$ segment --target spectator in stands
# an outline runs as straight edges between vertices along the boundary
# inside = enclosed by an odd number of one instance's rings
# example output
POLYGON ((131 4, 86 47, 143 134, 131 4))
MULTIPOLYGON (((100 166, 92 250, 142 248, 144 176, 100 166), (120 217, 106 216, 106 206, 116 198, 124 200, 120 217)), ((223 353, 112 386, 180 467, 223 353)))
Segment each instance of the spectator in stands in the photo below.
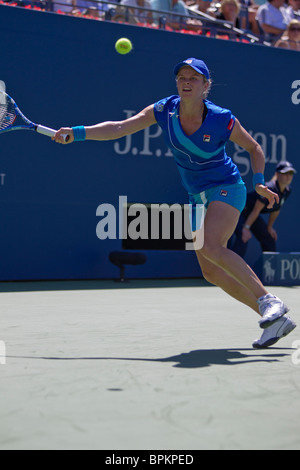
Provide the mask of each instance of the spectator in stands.
POLYGON ((124 13, 130 24, 148 23, 151 24, 153 20, 151 8, 151 4, 149 0, 121 0, 120 5, 126 7, 132 7, 128 9, 128 14, 124 13), (138 7, 145 8, 146 10, 142 10, 135 8, 138 7))
POLYGON ((272 42, 278 39, 286 30, 288 25, 291 20, 290 14, 284 6, 284 0, 268 0, 265 4, 261 5, 258 9, 256 19, 263 34, 266 40, 272 42))
MULTIPOLYGON (((176 13, 187 16, 189 15, 187 8, 182 0, 150 0, 151 2, 152 9, 164 12, 176 13)), ((171 14, 167 21, 167 24, 175 29, 179 29, 183 21, 183 18, 177 17, 171 14)), ((153 15, 156 20, 160 20, 158 19, 164 15, 158 13, 154 13, 153 15)))
POLYGON ((287 49, 300 51, 300 21, 293 19, 289 24, 286 32, 281 39, 280 39, 276 42, 275 47, 287 49))
POLYGON ((214 0, 184 0, 184 2, 189 11, 196 14, 203 13, 207 15, 210 15, 210 10, 214 11, 215 12, 218 10, 215 6, 214 0))
MULTIPOLYGON (((181 29, 194 30, 199 30, 202 25, 201 21, 190 18, 189 12, 185 4, 182 0, 151 0, 151 9, 166 12, 172 13, 166 18, 166 24, 173 29, 177 30, 181 29), (184 16, 176 16, 176 14, 182 15, 184 16)), ((163 15, 163 14, 153 12, 153 18, 158 22, 163 15)))
POLYGON ((52 11, 56 12, 60 11, 66 13, 72 13, 73 11, 76 7, 76 0, 51 0, 51 7, 52 11))
POLYGON ((256 2, 261 2, 262 5, 264 2, 260 0, 240 0, 241 7, 243 15, 242 16, 241 21, 241 25, 242 29, 249 30, 253 32, 254 34, 259 35, 260 33, 259 29, 256 22, 256 17, 257 11, 260 5, 256 2))
POLYGON ((289 12, 292 19, 299 19, 300 21, 300 0, 289 0, 288 3, 287 11, 289 12))
POLYGON ((266 184, 268 188, 279 196, 279 201, 275 203, 271 209, 267 207, 269 202, 255 192, 248 193, 246 206, 240 217, 234 236, 229 243, 229 247, 240 256, 244 257, 246 253, 248 243, 253 234, 259 242, 263 252, 277 252, 276 248, 277 234, 273 226, 280 213, 281 209, 291 192, 291 184, 296 171, 291 163, 285 161, 278 164, 276 168, 276 172, 272 180, 266 184), (265 221, 261 214, 269 214, 268 222, 265 221))
POLYGON ((211 6, 213 2, 211 1, 213 0, 197 0, 196 3, 197 3, 198 11, 205 13, 207 13, 207 11, 211 6))
POLYGON ((74 8, 72 12, 75 15, 82 15, 80 14, 96 17, 102 16, 104 12, 108 10, 108 4, 102 3, 100 1, 94 0, 73 0, 74 4, 74 8))
POLYGON ((236 0, 221 0, 221 5, 219 11, 215 14, 216 19, 226 20, 227 21, 233 24, 234 27, 240 28, 240 22, 239 15, 241 6, 239 2, 236 0))

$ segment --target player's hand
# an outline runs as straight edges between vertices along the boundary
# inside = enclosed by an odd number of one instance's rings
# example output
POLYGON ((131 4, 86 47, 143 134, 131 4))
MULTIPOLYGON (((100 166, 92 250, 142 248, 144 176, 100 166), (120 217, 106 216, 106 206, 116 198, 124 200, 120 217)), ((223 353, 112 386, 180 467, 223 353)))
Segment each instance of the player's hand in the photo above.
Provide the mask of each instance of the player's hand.
POLYGON ((274 204, 277 203, 278 205, 279 201, 279 197, 278 194, 275 193, 270 190, 269 189, 268 187, 260 184, 259 184, 257 185, 256 186, 256 192, 261 196, 265 198, 269 201, 269 203, 267 207, 269 209, 273 208, 274 204))
POLYGON ((73 142, 74 142, 74 138, 73 129, 71 128, 60 128, 52 139, 53 140, 58 143, 63 144, 69 144, 73 142))

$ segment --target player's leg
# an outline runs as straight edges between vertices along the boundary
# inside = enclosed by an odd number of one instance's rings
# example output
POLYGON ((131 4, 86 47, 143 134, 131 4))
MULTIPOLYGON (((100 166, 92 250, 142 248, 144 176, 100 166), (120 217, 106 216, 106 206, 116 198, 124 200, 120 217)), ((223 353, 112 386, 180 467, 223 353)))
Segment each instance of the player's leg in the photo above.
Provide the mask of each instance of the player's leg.
POLYGON ((221 268, 217 266, 202 256, 199 250, 196 253, 204 278, 209 282, 219 287, 232 297, 248 306, 253 309, 256 313, 260 314, 257 299, 249 289, 245 287, 233 278, 226 272, 221 268))
POLYGON ((212 201, 209 205, 206 213, 204 227, 204 245, 199 254, 218 267, 223 269, 228 275, 251 292, 257 300, 268 293, 257 276, 253 271, 241 257, 227 248, 227 243, 234 231, 240 215, 238 210, 230 205, 219 201, 212 201))
MULTIPOLYGON (((227 287, 227 292, 236 290, 238 284, 249 290, 256 299, 259 305, 259 310, 263 318, 260 322, 261 328, 266 328, 271 325, 288 312, 288 308, 276 297, 268 293, 268 292, 254 272, 241 257, 227 248, 227 243, 234 231, 240 214, 236 208, 228 204, 218 200, 214 200, 209 205, 206 213, 204 225, 204 246, 199 250, 199 254, 212 264, 226 272, 228 276, 227 281, 230 288, 227 287), (230 278, 233 278, 234 283, 230 284, 230 278)), ((245 294, 245 290, 239 292, 240 299, 245 294)), ((215 275, 219 272, 216 270, 215 275)))
MULTIPOLYGON (((198 250, 197 254, 199 263, 202 269, 202 272, 207 281, 220 287, 232 297, 248 306, 261 315, 256 298, 250 291, 228 275, 224 270, 218 267, 203 257, 198 250)), ((291 318, 285 315, 269 327, 263 330, 262 336, 253 342, 253 348, 258 349, 265 349, 277 343, 281 338, 285 337, 293 331, 296 327, 296 325, 291 318)))

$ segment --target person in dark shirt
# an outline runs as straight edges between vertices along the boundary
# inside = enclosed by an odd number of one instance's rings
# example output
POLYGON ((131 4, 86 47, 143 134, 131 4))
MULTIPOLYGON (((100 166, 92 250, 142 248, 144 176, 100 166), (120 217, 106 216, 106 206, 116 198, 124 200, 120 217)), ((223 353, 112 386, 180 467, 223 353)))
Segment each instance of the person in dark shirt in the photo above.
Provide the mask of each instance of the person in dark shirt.
POLYGON ((215 15, 216 19, 224 20, 227 21, 231 22, 234 27, 239 28, 241 27, 240 22, 239 15, 241 6, 239 2, 236 0, 222 0, 219 12, 215 15))
POLYGON ((279 196, 279 201, 274 204, 272 208, 268 208, 268 200, 260 196, 255 192, 248 193, 246 205, 241 215, 234 235, 228 244, 231 249, 242 257, 244 257, 246 253, 248 243, 253 234, 259 242, 263 252, 276 252, 277 233, 273 226, 280 213, 282 207, 291 193, 291 184, 296 171, 291 163, 284 161, 278 164, 276 168, 276 172, 272 180, 265 184, 268 188, 279 196), (268 222, 264 221, 266 220, 260 214, 269 214, 268 222))

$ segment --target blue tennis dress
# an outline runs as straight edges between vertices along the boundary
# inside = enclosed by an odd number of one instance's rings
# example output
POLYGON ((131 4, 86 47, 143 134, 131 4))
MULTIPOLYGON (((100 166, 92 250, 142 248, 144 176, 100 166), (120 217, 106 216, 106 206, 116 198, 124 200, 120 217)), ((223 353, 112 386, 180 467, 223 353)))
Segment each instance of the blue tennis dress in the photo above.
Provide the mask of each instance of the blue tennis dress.
POLYGON ((187 136, 181 126, 179 116, 180 96, 174 95, 154 103, 154 113, 158 124, 162 129, 167 146, 171 149, 181 176, 182 182, 190 197, 190 202, 208 205, 213 194, 213 200, 220 200, 226 202, 242 211, 246 201, 246 188, 237 167, 227 154, 225 148, 235 124, 236 119, 230 110, 219 107, 207 100, 203 100, 208 112, 203 123, 194 134, 187 136))

